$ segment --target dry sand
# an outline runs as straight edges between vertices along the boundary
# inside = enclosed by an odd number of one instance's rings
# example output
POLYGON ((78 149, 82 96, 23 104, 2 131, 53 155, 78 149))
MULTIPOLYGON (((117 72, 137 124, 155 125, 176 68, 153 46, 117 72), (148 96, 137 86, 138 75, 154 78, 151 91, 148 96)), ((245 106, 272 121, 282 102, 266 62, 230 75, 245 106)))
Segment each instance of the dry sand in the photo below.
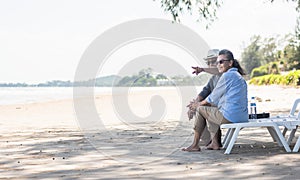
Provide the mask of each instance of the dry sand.
MULTIPOLYGON (((283 148, 274 143, 266 130, 261 128, 247 129, 241 131, 239 138, 230 155, 224 155, 224 150, 214 151, 203 150, 199 152, 191 153, 180 151, 181 147, 188 146, 192 141, 193 135, 192 130, 193 122, 181 117, 181 109, 182 101, 175 90, 170 89, 165 91, 152 91, 132 93, 128 101, 129 106, 133 113, 142 117, 147 117, 152 111, 149 105, 151 96, 158 95, 164 99, 167 109, 160 120, 156 121, 150 118, 150 122, 140 117, 141 122, 125 121, 120 121, 118 116, 112 107, 113 101, 110 95, 97 96, 95 102, 97 111, 106 129, 91 131, 84 131, 77 120, 72 100, 64 100, 40 103, 0 106, 0 152, 0 179, 221 179, 298 179, 300 175, 300 153, 286 153, 283 148)), ((249 86, 249 95, 258 96, 262 101, 257 104, 258 112, 269 112, 273 115, 288 113, 294 100, 300 97, 300 89, 275 86, 249 86)))

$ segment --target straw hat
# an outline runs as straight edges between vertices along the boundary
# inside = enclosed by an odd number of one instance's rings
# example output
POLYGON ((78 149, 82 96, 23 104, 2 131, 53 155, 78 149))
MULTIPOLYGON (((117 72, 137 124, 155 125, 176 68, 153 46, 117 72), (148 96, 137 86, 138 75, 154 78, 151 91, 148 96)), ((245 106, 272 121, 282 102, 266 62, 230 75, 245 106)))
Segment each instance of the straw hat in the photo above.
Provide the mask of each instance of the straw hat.
POLYGON ((204 60, 207 60, 218 57, 219 53, 219 50, 217 49, 212 49, 208 51, 206 59, 205 57, 204 60))

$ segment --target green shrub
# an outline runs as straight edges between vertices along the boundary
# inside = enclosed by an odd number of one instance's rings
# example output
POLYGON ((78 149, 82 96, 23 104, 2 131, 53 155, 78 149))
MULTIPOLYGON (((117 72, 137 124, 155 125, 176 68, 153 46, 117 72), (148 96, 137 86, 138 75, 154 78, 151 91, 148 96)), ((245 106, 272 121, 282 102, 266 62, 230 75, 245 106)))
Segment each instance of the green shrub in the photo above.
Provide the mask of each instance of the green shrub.
POLYGON ((277 78, 276 78, 274 83, 277 84, 281 84, 282 80, 283 82, 284 77, 280 75, 276 75, 277 78))
POLYGON ((268 73, 268 68, 265 66, 261 66, 257 68, 255 68, 253 69, 250 76, 252 78, 261 76, 269 74, 268 73))
POLYGON ((272 74, 269 81, 270 84, 275 84, 276 80, 277 77, 275 77, 277 76, 272 74))
POLYGON ((252 77, 249 81, 249 84, 257 85, 258 83, 258 78, 254 77, 253 79, 252 77))
POLYGON ((287 83, 287 85, 292 85, 296 86, 299 85, 300 71, 300 70, 296 70, 298 71, 292 71, 287 74, 285 78, 287 83))
POLYGON ((258 85, 282 85, 295 86, 300 85, 300 70, 296 70, 298 71, 290 71, 288 74, 284 75, 274 74, 266 75, 258 77, 251 78, 249 81, 249 84, 258 85))
POLYGON ((262 76, 269 74, 279 74, 280 70, 279 69, 279 63, 281 62, 271 62, 267 64, 253 69, 250 75, 251 78, 262 76))

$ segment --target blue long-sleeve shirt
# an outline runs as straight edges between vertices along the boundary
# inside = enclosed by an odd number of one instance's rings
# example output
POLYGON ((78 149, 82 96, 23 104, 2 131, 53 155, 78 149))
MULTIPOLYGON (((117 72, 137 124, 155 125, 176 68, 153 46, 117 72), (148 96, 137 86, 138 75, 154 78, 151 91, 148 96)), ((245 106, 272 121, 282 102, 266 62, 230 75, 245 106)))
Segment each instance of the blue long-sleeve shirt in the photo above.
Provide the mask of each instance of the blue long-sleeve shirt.
POLYGON ((248 122, 248 109, 247 88, 247 84, 243 77, 238 73, 238 68, 231 68, 221 76, 216 86, 210 95, 206 99, 207 102, 214 105, 218 107, 220 111, 226 119, 233 123, 242 122, 248 122))

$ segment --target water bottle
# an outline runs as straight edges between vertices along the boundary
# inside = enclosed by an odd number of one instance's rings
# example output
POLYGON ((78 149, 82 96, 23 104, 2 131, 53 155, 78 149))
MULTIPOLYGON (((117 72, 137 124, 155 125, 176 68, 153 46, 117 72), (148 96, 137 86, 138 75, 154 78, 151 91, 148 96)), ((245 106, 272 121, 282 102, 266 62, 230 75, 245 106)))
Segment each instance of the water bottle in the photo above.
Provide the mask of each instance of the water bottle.
POLYGON ((250 119, 257 119, 257 115, 256 106, 255 97, 251 97, 250 106, 250 119))

